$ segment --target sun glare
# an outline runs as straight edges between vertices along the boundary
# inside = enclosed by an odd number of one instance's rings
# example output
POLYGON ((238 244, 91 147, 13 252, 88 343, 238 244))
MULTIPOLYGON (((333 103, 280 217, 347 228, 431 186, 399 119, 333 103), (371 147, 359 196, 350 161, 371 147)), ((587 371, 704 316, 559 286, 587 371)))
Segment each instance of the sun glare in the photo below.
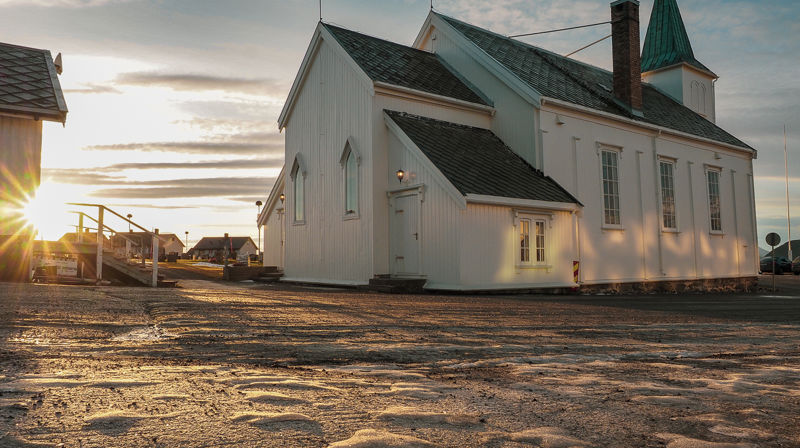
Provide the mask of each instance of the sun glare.
POLYGON ((26 224, 32 227, 39 233, 40 237, 50 240, 56 240, 64 233, 70 231, 68 219, 67 207, 66 203, 67 199, 64 195, 62 190, 58 189, 54 184, 44 183, 37 190, 34 195, 24 200, 21 209, 22 218, 26 224))

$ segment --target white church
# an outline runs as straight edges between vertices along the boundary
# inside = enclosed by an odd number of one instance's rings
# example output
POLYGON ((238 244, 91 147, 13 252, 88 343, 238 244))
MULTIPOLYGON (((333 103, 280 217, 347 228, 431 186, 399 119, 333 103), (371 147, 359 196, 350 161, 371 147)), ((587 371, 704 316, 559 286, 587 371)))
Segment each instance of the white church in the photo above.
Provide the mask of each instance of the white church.
POLYGON ((362 286, 378 279, 416 280, 428 290, 483 291, 631 284, 641 286, 670 284, 743 287, 752 284, 759 269, 752 164, 757 151, 715 124, 714 82, 718 76, 695 58, 675 0, 656 0, 641 55, 639 38, 639 3, 635 0, 611 2, 613 73, 431 11, 411 47, 323 23, 318 25, 278 121, 285 134, 285 165, 258 219, 263 231, 264 264, 282 267, 285 281, 362 286))

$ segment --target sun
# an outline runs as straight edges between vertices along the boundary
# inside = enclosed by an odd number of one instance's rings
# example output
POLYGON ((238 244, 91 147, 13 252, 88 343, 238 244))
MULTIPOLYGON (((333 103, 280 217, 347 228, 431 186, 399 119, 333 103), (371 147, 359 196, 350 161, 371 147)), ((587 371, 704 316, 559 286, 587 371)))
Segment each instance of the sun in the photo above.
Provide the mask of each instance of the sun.
POLYGON ((45 182, 36 190, 33 196, 26 196, 23 200, 20 207, 20 215, 25 225, 34 228, 42 238, 54 240, 70 230, 69 225, 69 214, 67 210, 66 198, 63 189, 59 189, 56 185, 45 182))

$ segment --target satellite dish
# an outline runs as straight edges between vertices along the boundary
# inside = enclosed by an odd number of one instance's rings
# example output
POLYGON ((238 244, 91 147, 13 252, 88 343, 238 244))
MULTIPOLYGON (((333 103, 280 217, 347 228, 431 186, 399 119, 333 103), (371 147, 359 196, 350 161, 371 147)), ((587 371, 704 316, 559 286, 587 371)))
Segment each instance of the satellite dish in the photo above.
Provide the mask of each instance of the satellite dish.
POLYGON ((61 53, 59 52, 56 57, 54 61, 54 63, 56 70, 59 75, 61 74, 63 70, 62 57, 61 53))

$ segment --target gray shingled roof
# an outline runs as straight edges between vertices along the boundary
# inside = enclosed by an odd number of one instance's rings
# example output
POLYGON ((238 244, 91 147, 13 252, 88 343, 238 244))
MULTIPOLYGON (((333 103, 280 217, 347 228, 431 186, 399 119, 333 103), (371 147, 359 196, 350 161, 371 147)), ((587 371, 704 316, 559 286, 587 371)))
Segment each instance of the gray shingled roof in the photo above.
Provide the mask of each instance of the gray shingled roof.
POLYGON ((328 24, 323 25, 332 34, 365 73, 374 81, 378 81, 483 105, 489 104, 486 100, 455 73, 447 68, 435 54, 366 35, 328 24))
POLYGON ((228 244, 232 245, 233 250, 240 250, 249 240, 255 247, 255 244, 250 237, 229 237, 230 243, 223 237, 203 237, 193 248, 193 250, 213 250, 224 249, 227 243, 228 244))
POLYGON ((482 50, 543 96, 640 121, 723 143, 746 148, 751 147, 647 83, 643 83, 643 117, 636 116, 617 104, 611 89, 613 85, 613 74, 609 71, 594 67, 439 14, 439 16, 482 50))
POLYGON ((66 118, 67 110, 50 51, 17 46, 0 42, 0 111, 18 114, 20 113, 33 115, 40 118, 64 122, 66 118))
POLYGON ((462 125, 394 111, 385 111, 389 116, 445 176, 463 195, 474 194, 554 202, 581 203, 552 179, 534 168, 512 150, 499 138, 489 130, 462 125))

